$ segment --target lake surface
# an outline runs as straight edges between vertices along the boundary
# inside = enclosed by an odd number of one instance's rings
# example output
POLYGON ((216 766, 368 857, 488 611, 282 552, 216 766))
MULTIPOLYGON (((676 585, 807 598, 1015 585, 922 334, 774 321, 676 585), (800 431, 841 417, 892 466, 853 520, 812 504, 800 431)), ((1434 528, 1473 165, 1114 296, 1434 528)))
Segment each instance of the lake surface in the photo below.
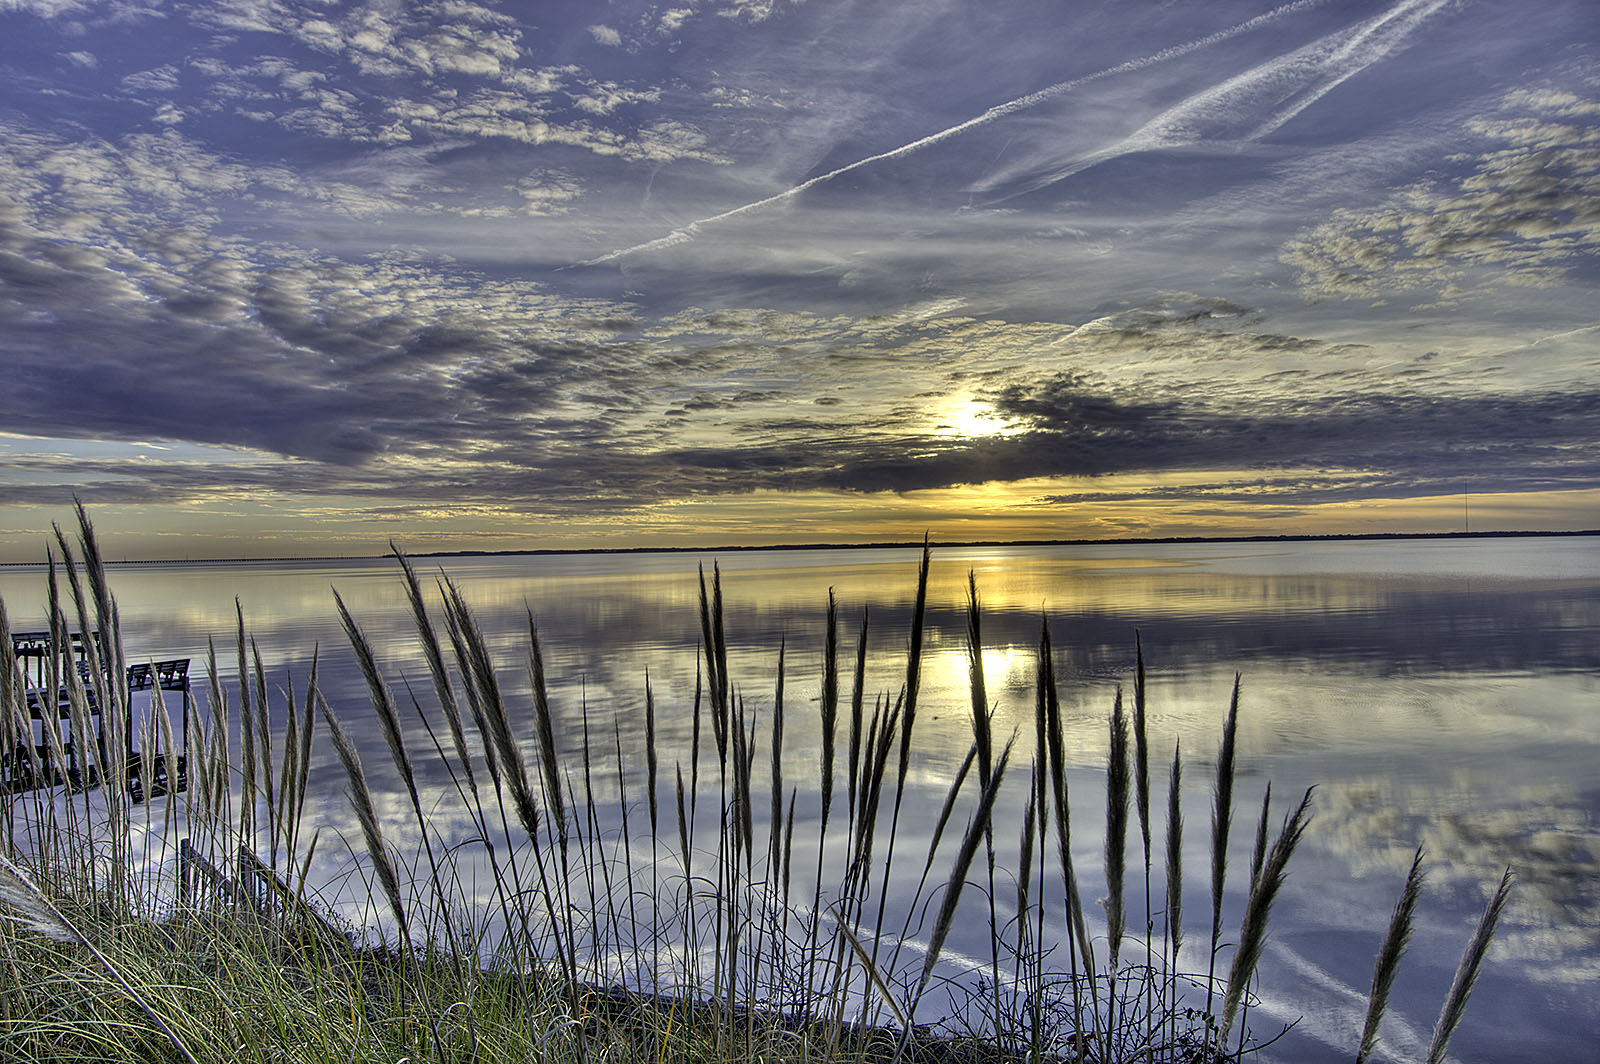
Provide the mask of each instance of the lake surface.
MULTIPOLYGON (((1273 916, 1254 1027, 1299 1022, 1265 1057, 1288 1062, 1352 1059, 1373 959, 1414 848, 1426 847, 1428 880, 1383 1037, 1395 1059, 1420 1059, 1462 950, 1502 869, 1514 867, 1519 883, 1451 1056, 1467 1061, 1600 1061, 1600 1057, 1600 537, 934 549, 920 713, 900 847, 920 856, 946 788, 971 740, 964 606, 969 571, 983 604, 986 680, 998 736, 1018 731, 1016 783, 1002 802, 997 837, 1016 839, 1033 731, 1035 653, 1042 618, 1050 623, 1070 747, 1074 854, 1088 899, 1101 896, 1106 719, 1119 684, 1131 693, 1136 631, 1148 662, 1154 805, 1162 806, 1174 741, 1184 750, 1188 943, 1206 939, 1211 771, 1235 673, 1241 676, 1238 801, 1230 863, 1233 882, 1246 874, 1261 788, 1272 780, 1276 818, 1313 783, 1315 815, 1273 916)), ((643 701, 647 671, 657 699, 665 790, 674 760, 687 760, 699 638, 697 565, 721 565, 732 678, 753 713, 769 713, 780 642, 787 657, 785 780, 816 781, 819 762, 817 709, 828 588, 840 602, 841 646, 853 649, 864 611, 870 610, 868 692, 894 694, 903 680, 918 551, 842 550, 498 557, 442 560, 484 626, 514 701, 526 704, 529 611, 538 626, 565 752, 578 751, 585 706, 598 743, 623 745, 631 796, 643 786, 643 701)), ((398 818, 403 801, 332 602, 336 587, 378 648, 392 686, 410 678, 421 697, 429 684, 395 564, 381 561, 112 566, 131 661, 192 655, 201 676, 208 636, 217 640, 225 684, 231 684, 236 595, 274 684, 302 687, 319 645, 322 690, 359 739, 369 772, 398 818)), ((321 746, 311 815, 358 841, 333 752, 321 746)), ((0 569, 0 592, 17 630, 42 626, 43 583, 39 570, 0 569)), ((423 783, 445 834, 453 832, 443 771, 425 770, 423 783)), ((331 845, 317 853, 331 884, 352 859, 331 845)), ((818 817, 814 793, 799 800, 797 840, 818 817)), ((949 948, 957 958, 987 949, 959 928, 949 948)), ((1128 893, 1132 924, 1143 925, 1142 899, 1128 893)), ((596 784, 615 802, 616 770, 596 784)), ((1136 827, 1127 852, 1138 864, 1136 827)), ((425 577, 442 565, 418 560, 425 577)))

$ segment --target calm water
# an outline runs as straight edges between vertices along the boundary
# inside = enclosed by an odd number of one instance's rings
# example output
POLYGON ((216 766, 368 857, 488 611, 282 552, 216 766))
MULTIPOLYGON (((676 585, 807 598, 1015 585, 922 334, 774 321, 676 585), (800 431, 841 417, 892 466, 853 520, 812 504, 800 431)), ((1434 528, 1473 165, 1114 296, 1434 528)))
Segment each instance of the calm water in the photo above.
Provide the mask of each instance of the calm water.
MULTIPOLYGON (((919 853, 950 776, 970 742, 963 609, 967 572, 974 573, 984 611, 987 679, 999 735, 1020 728, 1022 765, 1031 752, 1034 654, 1042 617, 1051 624, 1072 752, 1075 857, 1089 897, 1099 894, 1106 720, 1117 685, 1131 685, 1135 631, 1142 633, 1150 675, 1150 737, 1160 765, 1181 739, 1186 761, 1188 942, 1204 939, 1210 772, 1234 675, 1242 674, 1239 807, 1231 867, 1243 875, 1262 786, 1271 779, 1279 807, 1316 783, 1315 817, 1276 910, 1262 978, 1266 999, 1257 1030, 1301 1019, 1267 1056, 1276 1060, 1348 1060, 1354 1053, 1373 956, 1415 846, 1426 846, 1430 871, 1417 930, 1383 1034, 1397 1059, 1420 1058, 1457 961, 1500 870, 1513 865, 1520 882, 1452 1053, 1462 1061, 1600 1061, 1600 569, 1600 537, 1560 539, 935 549, 924 682, 904 853, 919 853)), ((687 754, 698 636, 696 564, 721 563, 733 675, 751 707, 768 712, 779 642, 788 648, 786 780, 815 781, 819 767, 816 713, 827 589, 834 588, 849 648, 870 608, 869 693, 899 687, 915 580, 917 551, 831 551, 480 558, 446 562, 496 647, 508 690, 525 697, 528 610, 544 641, 563 743, 577 748, 584 704, 608 746, 618 723, 636 798, 643 779, 643 693, 647 669, 660 707, 664 771, 687 754)), ((332 605, 336 587, 378 646, 389 678, 428 686, 395 567, 385 562, 114 566, 130 659, 192 655, 201 668, 209 636, 230 656, 236 595, 275 682, 304 683, 313 645, 322 646, 322 687, 343 719, 360 726, 370 711, 332 605)), ((40 625, 44 593, 38 571, 0 571, 0 590, 17 629, 40 625)), ((325 748, 317 772, 315 816, 336 828, 350 828, 339 767, 325 748)), ((363 756, 377 784, 397 790, 380 737, 368 729, 363 756)), ((427 773, 443 832, 452 831, 447 779, 427 773)), ((1015 838, 1021 773, 999 835, 1015 838)), ((976 954, 985 939, 958 936, 950 948, 976 954)), ((326 846, 328 878, 350 860, 326 846)), ((802 799, 797 840, 817 812, 802 799)), ((615 774, 599 786, 614 799, 615 774)), ((1152 786, 1165 794, 1164 767, 1152 786)))

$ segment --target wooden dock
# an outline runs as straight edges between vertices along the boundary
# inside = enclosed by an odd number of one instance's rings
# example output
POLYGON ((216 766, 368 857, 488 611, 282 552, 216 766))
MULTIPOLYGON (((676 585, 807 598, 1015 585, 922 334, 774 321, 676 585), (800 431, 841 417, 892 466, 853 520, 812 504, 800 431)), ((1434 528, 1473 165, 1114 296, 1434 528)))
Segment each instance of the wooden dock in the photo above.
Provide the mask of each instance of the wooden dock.
POLYGON ((102 785, 112 743, 121 743, 125 778, 122 784, 135 803, 185 789, 187 781, 187 737, 192 695, 187 657, 128 665, 123 678, 130 705, 122 735, 107 736, 101 694, 112 690, 106 647, 100 633, 70 632, 63 643, 49 632, 19 632, 12 633, 10 651, 0 683, 0 793, 12 794, 60 786, 75 791, 102 785), (136 749, 131 696, 139 692, 177 692, 181 697, 181 719, 173 733, 181 747, 173 758, 158 746, 150 750, 136 749))

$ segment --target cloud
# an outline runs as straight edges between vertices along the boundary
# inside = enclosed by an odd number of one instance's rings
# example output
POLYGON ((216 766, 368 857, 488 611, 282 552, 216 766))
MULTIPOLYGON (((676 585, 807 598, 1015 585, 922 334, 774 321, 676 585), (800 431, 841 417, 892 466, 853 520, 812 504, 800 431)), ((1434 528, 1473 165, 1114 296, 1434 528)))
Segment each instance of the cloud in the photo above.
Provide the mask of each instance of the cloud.
POLYGON ((84 11, 91 7, 87 0, 0 0, 0 12, 20 12, 30 14, 43 19, 52 19, 84 11))
MULTIPOLYGON (((754 22, 767 19, 785 6, 782 0, 716 0, 711 7, 717 14, 727 18, 742 19, 754 22)), ((789 5, 797 5, 805 0, 789 0, 789 5)))
MULTIPOLYGON (((992 107, 972 118, 908 142, 890 150, 873 154, 809 179, 778 193, 691 222, 661 238, 614 250, 580 264, 588 267, 641 253, 678 246, 694 238, 705 227, 784 203, 811 189, 872 165, 903 158, 1059 97, 1092 82, 1167 61, 1251 31, 1287 15, 1311 8, 1323 0, 1295 0, 1221 31, 1089 74, 1053 85, 992 107)), ((742 5, 734 13, 748 13, 755 9, 753 5, 742 5)), ((770 3, 762 6, 770 14, 770 3)))
POLYGON ((679 6, 670 8, 657 15, 656 31, 666 37, 677 33, 683 26, 697 15, 706 14, 747 24, 764 22, 779 13, 802 4, 803 0, 744 0, 687 0, 679 6))
POLYGON ((1521 491, 1574 486, 1595 475, 1600 463, 1582 456, 1600 440, 1599 392, 1484 397, 1428 394, 1330 395, 1315 403, 1262 401, 1254 409, 1222 410, 1195 404, 1120 401, 1085 388, 1076 378, 1064 375, 1030 388, 1009 388, 996 404, 1003 413, 1029 419, 1034 433, 1005 442, 1016 448, 1020 471, 1034 475, 1094 475, 1108 472, 1278 468, 1330 470, 1323 487, 1310 482, 1294 494, 1304 500, 1325 496, 1341 478, 1364 493, 1383 495, 1427 494, 1469 477, 1479 491, 1516 484, 1521 491), (1373 491, 1372 477, 1382 481, 1382 490, 1373 491))
MULTIPOLYGON (((385 259, 352 261, 286 246, 264 247, 226 234, 193 203, 216 197, 270 194, 279 176, 217 160, 176 134, 130 136, 121 144, 69 144, 13 130, 0 154, 0 170, 16 197, 0 219, 0 318, 7 336, 8 385, 0 399, 0 418, 10 431, 43 436, 188 439, 351 468, 389 454, 429 455, 439 446, 482 451, 491 439, 532 440, 595 406, 638 402, 638 390, 616 368, 630 341, 608 324, 627 316, 615 303, 546 296, 535 286, 385 259), (434 404, 444 436, 404 439, 403 422, 419 404, 434 404), (546 419, 533 427, 525 416, 535 409, 546 419)), ((556 178, 528 190, 548 205, 571 191, 556 178)), ((288 194, 311 194, 319 188, 283 176, 288 194)))
POLYGON ((333 210, 356 218, 405 209, 430 208, 402 186, 363 183, 299 172, 279 165, 255 165, 207 150, 200 141, 170 129, 157 133, 128 133, 115 142, 86 136, 74 141, 23 127, 0 123, 0 171, 13 191, 13 205, 28 216, 43 237, 73 241, 100 240, 113 253, 133 235, 159 225, 164 240, 176 233, 215 229, 227 209, 245 201, 257 208, 281 208, 303 218, 308 211, 333 210))
POLYGON ((1534 287, 1560 284, 1600 250, 1600 132, 1584 116, 1600 112, 1600 102, 1555 90, 1520 90, 1507 95, 1502 113, 1471 120, 1467 130, 1497 147, 1471 157, 1471 171, 1453 180, 1432 180, 1408 186, 1378 208, 1342 208, 1289 243, 1283 253, 1308 298, 1384 299, 1396 291, 1431 291, 1435 299, 1456 303, 1472 289, 1495 283, 1534 287))
POLYGON ((1001 170, 974 185, 974 191, 1014 196, 1053 184, 1106 161, 1139 152, 1212 144, 1233 145, 1258 140, 1273 132, 1354 75, 1405 46, 1426 20, 1446 6, 1450 0, 1404 0, 1378 15, 1268 61, 1195 94, 1157 115, 1124 139, 1088 154, 1076 155, 1053 165, 1041 166, 1036 159, 1001 170))
POLYGON ((545 215, 559 213, 568 209, 568 205, 583 194, 581 185, 572 175, 558 172, 547 172, 519 179, 515 184, 516 191, 522 202, 522 210, 529 215, 545 215))
POLYGON ((660 162, 683 159, 722 162, 701 131, 679 117, 610 124, 595 122, 626 106, 658 103, 662 89, 588 77, 575 65, 542 66, 531 63, 522 29, 507 15, 470 3, 438 3, 409 6, 389 11, 368 8, 337 15, 318 6, 237 0, 199 13, 202 22, 223 33, 208 52, 187 58, 188 67, 210 79, 205 93, 186 103, 191 112, 210 113, 227 108, 252 121, 271 123, 291 132, 360 145, 434 142, 453 138, 576 147, 603 156, 660 162), (238 63, 229 46, 234 33, 270 34, 283 44, 283 54, 238 63))
POLYGON ((591 114, 602 115, 609 114, 624 106, 658 101, 661 96, 660 90, 629 90, 609 81, 594 86, 587 94, 575 97, 573 103, 577 109, 591 114))
POLYGON ((671 36, 676 34, 694 13, 693 7, 678 7, 669 9, 661 14, 657 27, 657 32, 664 36, 671 36))
POLYGON ((171 93, 177 89, 179 84, 177 67, 169 64, 163 66, 126 75, 121 81, 124 87, 135 92, 171 93))
MULTIPOLYGON (((595 515, 676 500, 773 491, 900 492, 968 484, 1212 472, 1187 489, 1189 498, 1291 505, 1346 497, 1417 495, 1472 477, 1478 491, 1570 487, 1599 477, 1600 396, 1590 390, 1485 395, 1439 387, 1457 372, 1448 359, 1416 362, 1414 373, 1373 372, 1361 347, 1268 331, 1261 311, 1221 297, 1171 292, 1074 323, 976 321, 938 302, 865 318, 756 309, 693 309, 650 320, 626 304, 576 298, 439 264, 338 258, 280 247, 274 256, 212 233, 170 234, 158 255, 128 209, 102 214, 102 250, 39 241, 40 230, 13 226, 0 258, 0 284, 18 300, 0 311, 13 360, 0 416, 12 431, 44 437, 187 440, 259 454, 249 470, 200 462, 162 464, 36 457, 11 463, 8 501, 54 501, 73 484, 88 499, 175 500, 245 489, 329 497, 422 498, 459 505, 513 504, 530 513, 595 515), (992 410, 995 436, 965 437, 946 410, 992 410), (1228 471, 1266 469, 1253 481, 1228 471)), ((182 140, 167 145, 172 174, 147 182, 156 202, 183 203, 191 186, 229 180, 228 171, 182 173, 182 140)))
POLYGON ((599 44, 611 47, 618 47, 622 44, 620 35, 617 30, 608 26, 596 24, 588 27, 590 33, 599 44))

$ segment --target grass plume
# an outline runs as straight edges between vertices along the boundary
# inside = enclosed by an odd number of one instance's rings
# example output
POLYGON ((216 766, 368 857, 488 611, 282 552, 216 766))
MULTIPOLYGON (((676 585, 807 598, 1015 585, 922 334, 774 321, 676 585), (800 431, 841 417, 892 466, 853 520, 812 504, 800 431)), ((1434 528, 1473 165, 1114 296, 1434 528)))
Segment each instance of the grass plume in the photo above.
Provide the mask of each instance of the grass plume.
POLYGON ((1500 918, 1509 898, 1514 879, 1513 871, 1508 867, 1503 874, 1462 956, 1435 1028, 1426 1060, 1428 1064, 1443 1064, 1448 1045, 1464 1015, 1468 999, 1475 984, 1500 918))
POLYGON ((1411 939, 1414 913, 1420 897, 1423 878, 1423 851, 1420 846, 1416 851, 1374 966, 1374 972, 1362 1034, 1356 1057, 1356 1064, 1365 1064, 1377 1047, 1380 1026, 1397 973, 1400 960, 1411 939))

